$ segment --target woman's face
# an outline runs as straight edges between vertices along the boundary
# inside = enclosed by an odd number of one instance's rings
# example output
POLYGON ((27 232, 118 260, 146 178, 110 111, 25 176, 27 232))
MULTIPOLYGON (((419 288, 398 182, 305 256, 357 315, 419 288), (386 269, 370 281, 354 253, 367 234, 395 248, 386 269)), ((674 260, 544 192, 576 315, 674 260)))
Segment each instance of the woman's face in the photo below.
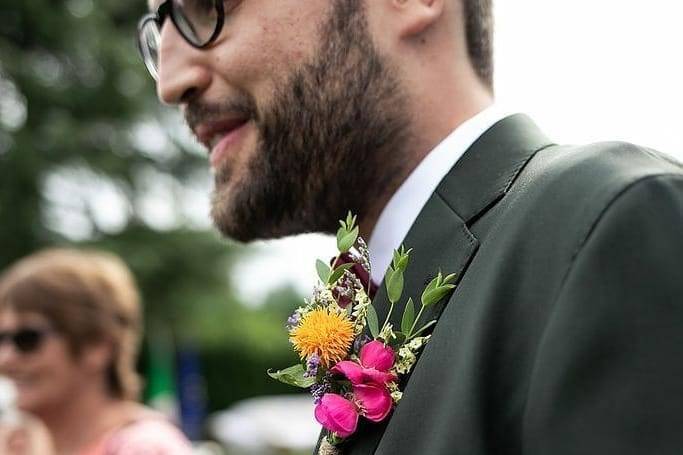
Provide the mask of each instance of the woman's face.
POLYGON ((10 309, 0 310, 0 373, 14 382, 17 390, 17 405, 20 409, 38 414, 45 411, 59 407, 76 396, 84 378, 82 367, 69 349, 66 339, 56 331, 43 315, 33 312, 18 312, 10 309))

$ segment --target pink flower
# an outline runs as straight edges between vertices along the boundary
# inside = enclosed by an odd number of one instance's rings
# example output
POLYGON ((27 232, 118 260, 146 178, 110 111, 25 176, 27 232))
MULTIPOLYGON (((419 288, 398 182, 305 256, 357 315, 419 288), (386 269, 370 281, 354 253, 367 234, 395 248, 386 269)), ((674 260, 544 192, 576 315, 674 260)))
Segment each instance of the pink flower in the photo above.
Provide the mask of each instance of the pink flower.
POLYGON ((357 425, 359 413, 356 405, 350 401, 337 394, 328 393, 324 394, 320 402, 316 407, 314 412, 316 420, 325 428, 343 438, 347 437, 355 432, 357 425))
POLYGON ((316 420, 325 428, 343 438, 348 437, 356 431, 359 415, 375 422, 382 421, 390 413, 393 403, 392 399, 386 387, 370 384, 353 385, 353 402, 337 394, 328 393, 323 396, 320 403, 316 407, 314 412, 316 420))
POLYGON ((386 387, 373 384, 361 384, 353 386, 353 392, 354 398, 359 404, 361 408, 361 415, 372 421, 377 422, 382 421, 388 415, 391 410, 393 403, 391 396, 386 387))
POLYGON ((363 346, 360 352, 360 364, 353 361, 342 361, 337 363, 330 371, 333 373, 341 374, 347 377, 353 385, 368 384, 374 384, 379 386, 383 386, 392 381, 396 380, 396 376, 388 371, 393 367, 395 356, 394 351, 389 347, 380 342, 375 340, 368 343, 363 346))
POLYGON ((315 409, 316 420, 328 430, 344 438, 349 436, 355 432, 359 415, 378 423, 386 418, 393 406, 393 401, 386 385, 389 382, 396 380, 396 376, 388 371, 394 366, 395 354, 393 350, 379 341, 371 341, 363 346, 360 352, 360 364, 353 361, 340 361, 329 371, 346 376, 352 382, 352 392, 350 401, 338 394, 326 393, 315 409))

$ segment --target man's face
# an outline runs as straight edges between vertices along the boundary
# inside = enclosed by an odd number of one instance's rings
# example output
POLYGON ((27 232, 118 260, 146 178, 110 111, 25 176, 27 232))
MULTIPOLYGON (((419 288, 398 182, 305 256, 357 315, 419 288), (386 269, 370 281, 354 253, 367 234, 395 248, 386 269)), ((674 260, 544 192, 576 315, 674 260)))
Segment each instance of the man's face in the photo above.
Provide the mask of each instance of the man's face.
POLYGON ((404 107, 404 96, 387 60, 378 53, 367 30, 362 0, 243 0, 226 2, 226 23, 218 40, 208 50, 197 50, 184 43, 168 20, 162 30, 159 93, 163 101, 181 104, 190 127, 211 152, 210 160, 215 173, 215 186, 212 202, 212 216, 216 225, 225 235, 243 241, 314 231, 333 232, 338 220, 350 209, 362 217, 396 173, 393 168, 400 165, 409 123, 404 107))

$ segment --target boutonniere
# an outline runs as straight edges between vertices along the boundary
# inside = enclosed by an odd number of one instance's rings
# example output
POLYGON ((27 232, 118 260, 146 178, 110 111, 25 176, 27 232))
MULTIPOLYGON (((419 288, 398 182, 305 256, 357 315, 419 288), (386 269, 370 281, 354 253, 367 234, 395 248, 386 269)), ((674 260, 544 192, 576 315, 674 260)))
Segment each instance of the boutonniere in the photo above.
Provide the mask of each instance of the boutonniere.
POLYGON ((406 303, 399 328, 392 325, 390 317, 403 293, 405 271, 409 263, 411 250, 406 251, 403 247, 395 251, 384 281, 390 306, 387 316, 381 324, 370 299, 375 290, 370 280, 370 265, 367 245, 359 235, 356 217, 349 214, 337 232, 338 256, 329 264, 319 260, 315 263, 320 282, 314 288, 312 296, 288 318, 286 325, 293 348, 302 361, 286 369, 268 373, 271 377, 287 384, 310 390, 316 406, 314 416, 327 432, 320 453, 336 453, 339 445, 355 433, 360 418, 373 422, 380 422, 387 418, 403 396, 398 384, 401 376, 409 373, 416 361, 419 352, 430 339, 426 332, 436 321, 429 321, 420 326, 424 309, 437 303, 453 289, 454 274, 443 276, 440 272, 424 289, 418 306, 409 298, 406 303))

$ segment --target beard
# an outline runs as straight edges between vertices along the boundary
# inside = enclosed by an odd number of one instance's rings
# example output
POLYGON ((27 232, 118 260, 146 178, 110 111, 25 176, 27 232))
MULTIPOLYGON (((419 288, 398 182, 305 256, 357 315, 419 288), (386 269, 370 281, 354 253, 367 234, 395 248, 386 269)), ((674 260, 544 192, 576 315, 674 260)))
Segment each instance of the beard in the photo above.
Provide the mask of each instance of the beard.
POLYGON ((310 60, 294 70, 275 91, 271 103, 259 113, 255 101, 248 95, 242 94, 223 107, 243 112, 253 120, 259 133, 257 147, 239 181, 230 166, 222 166, 216 173, 211 215, 215 225, 223 235, 243 242, 310 232, 335 233, 341 218, 350 210, 362 220, 387 191, 392 191, 403 174, 409 123, 405 98, 394 72, 375 48, 368 31, 361 0, 339 0, 333 2, 330 15, 321 28, 321 46, 310 60))

